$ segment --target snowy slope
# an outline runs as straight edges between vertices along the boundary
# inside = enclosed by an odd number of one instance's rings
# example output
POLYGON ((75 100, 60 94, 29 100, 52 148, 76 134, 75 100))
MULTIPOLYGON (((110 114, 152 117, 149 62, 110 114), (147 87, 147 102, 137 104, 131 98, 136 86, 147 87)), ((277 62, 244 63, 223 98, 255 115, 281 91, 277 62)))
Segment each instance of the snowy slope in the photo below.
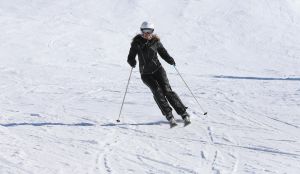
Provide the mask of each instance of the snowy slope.
POLYGON ((296 0, 246 0, 242 1, 224 0, 213 1, 207 0, 129 0, 125 1, 109 0, 54 0, 50 1, 36 0, 1 0, 0 5, 0 141, 0 174, 80 174, 163 173, 167 174, 184 173, 244 174, 249 173, 296 174, 300 172, 300 3, 296 0), (202 112, 173 68, 161 60, 167 72, 173 88, 187 105, 192 116, 192 125, 185 127, 170 128, 153 100, 151 92, 141 81, 138 69, 134 70, 120 124, 116 122, 130 69, 126 61, 131 39, 139 30, 139 26, 144 19, 151 19, 156 25, 156 30, 170 54, 175 58, 178 68, 198 98, 201 104, 209 113, 207 118, 201 116, 202 112))

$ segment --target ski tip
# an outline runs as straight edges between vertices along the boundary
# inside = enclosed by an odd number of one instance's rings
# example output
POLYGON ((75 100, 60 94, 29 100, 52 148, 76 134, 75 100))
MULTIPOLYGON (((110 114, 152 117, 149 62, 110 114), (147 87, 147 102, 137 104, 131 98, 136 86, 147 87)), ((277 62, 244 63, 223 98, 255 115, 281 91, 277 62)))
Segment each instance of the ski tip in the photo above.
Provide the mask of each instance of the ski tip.
POLYGON ((185 127, 191 124, 191 122, 184 124, 184 128, 185 127))
POLYGON ((173 128, 179 125, 177 124, 173 124, 169 126, 171 127, 169 128, 173 128))

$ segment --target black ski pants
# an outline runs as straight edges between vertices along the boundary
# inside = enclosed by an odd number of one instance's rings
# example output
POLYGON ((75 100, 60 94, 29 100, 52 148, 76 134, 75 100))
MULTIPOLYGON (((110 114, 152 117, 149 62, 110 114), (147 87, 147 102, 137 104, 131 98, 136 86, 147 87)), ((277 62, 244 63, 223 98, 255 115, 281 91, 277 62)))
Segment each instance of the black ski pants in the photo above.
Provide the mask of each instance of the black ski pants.
POLYGON ((169 104, 170 103, 177 113, 177 114, 181 115, 185 112, 187 107, 183 104, 178 95, 173 91, 172 90, 168 80, 166 72, 163 67, 160 67, 157 71, 152 74, 142 74, 141 76, 143 83, 147 85, 151 90, 153 94, 153 96, 163 115, 167 117, 171 115, 172 109, 169 104))

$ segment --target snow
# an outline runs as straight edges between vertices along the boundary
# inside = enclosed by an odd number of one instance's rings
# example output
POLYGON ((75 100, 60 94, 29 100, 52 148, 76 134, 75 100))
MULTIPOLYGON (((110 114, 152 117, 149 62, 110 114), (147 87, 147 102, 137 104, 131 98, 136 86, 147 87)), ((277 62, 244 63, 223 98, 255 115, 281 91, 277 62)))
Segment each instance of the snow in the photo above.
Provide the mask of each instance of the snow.
POLYGON ((81 174, 158 173, 173 174, 178 173, 251 174, 255 173, 296 174, 300 172, 300 41, 300 4, 298 0, 249 0, 239 1, 225 0, 221 1, 199 0, 145 0, 141 1, 135 0, 120 1, 114 0, 54 0, 50 1, 36 0, 1 0, 0 5, 0 132, 0 174, 81 174), (171 129, 156 105, 148 88, 142 83, 138 69, 134 69, 122 114, 121 123, 116 123, 130 70, 126 61, 132 37, 139 32, 139 25, 146 19, 153 21, 156 27, 155 31, 161 38, 163 44, 174 58, 178 68, 203 107, 209 113, 206 118, 173 67, 161 60, 167 72, 172 86, 189 108, 192 124, 184 128, 179 116, 174 113, 180 125, 171 129))

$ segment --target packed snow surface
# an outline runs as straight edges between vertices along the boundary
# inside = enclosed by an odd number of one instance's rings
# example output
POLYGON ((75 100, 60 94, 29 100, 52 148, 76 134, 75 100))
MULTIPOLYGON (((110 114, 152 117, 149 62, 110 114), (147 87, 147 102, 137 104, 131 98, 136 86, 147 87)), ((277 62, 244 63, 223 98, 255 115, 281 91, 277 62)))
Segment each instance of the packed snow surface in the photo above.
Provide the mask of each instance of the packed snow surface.
POLYGON ((0 0, 0 174, 143 174, 260 174, 264 173, 277 174, 300 174, 300 0, 140 0, 0 0), (155 33, 159 35, 163 44, 176 62, 176 66, 209 116, 204 116, 202 111, 173 67, 160 59, 167 72, 173 90, 177 92, 187 106, 193 123, 185 128, 177 113, 173 112, 179 123, 178 127, 171 129, 153 99, 151 91, 142 83, 138 69, 134 68, 120 121, 116 124, 129 74, 130 68, 126 61, 132 38, 139 33, 139 26, 145 20, 151 20, 155 25, 155 33))

